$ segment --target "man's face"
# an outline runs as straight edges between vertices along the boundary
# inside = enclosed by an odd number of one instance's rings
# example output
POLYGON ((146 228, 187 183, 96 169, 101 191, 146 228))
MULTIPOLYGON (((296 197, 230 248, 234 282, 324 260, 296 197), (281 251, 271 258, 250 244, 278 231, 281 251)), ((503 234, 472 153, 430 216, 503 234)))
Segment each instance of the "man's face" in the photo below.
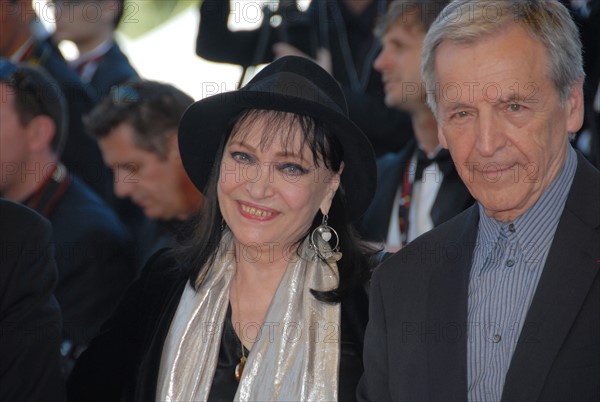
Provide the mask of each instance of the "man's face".
POLYGON ((29 27, 26 19, 26 15, 19 1, 7 0, 0 0, 0 57, 9 57, 21 46, 21 42, 20 38, 23 36, 28 36, 29 27))
POLYGON ((98 36, 103 35, 107 28, 112 26, 117 11, 115 2, 107 0, 78 0, 74 1, 54 0, 55 6, 56 31, 53 35, 57 41, 68 40, 78 44, 97 41, 98 36))
POLYGON ((24 163, 28 160, 29 154, 29 150, 27 126, 23 126, 20 121, 14 106, 14 89, 4 83, 0 83, 0 174, 0 194, 10 199, 14 199, 12 195, 23 182, 21 172, 24 163))
POLYGON ((189 180, 184 172, 178 150, 175 143, 176 134, 173 130, 173 141, 169 141, 169 148, 166 158, 162 159, 156 154, 140 148, 133 142, 134 134, 132 126, 127 123, 123 123, 114 129, 105 137, 98 141, 106 165, 112 168, 114 175, 114 184, 115 194, 120 197, 127 197, 144 210, 145 215, 152 219, 168 220, 175 219, 186 220, 190 213, 185 194, 189 180))
POLYGON ((404 23, 401 18, 382 36, 382 49, 374 64, 375 69, 381 73, 385 91, 385 102, 387 106, 410 111, 416 106, 421 108, 423 104, 422 85, 420 70, 420 63, 423 39, 425 35, 420 25, 404 23))
POLYGON ((568 143, 568 132, 575 132, 581 127, 583 114, 581 82, 574 86, 568 99, 561 105, 557 89, 549 77, 549 63, 545 48, 522 28, 514 25, 499 33, 470 44, 442 43, 437 50, 435 66, 440 87, 438 102, 438 125, 440 143, 450 151, 462 179, 472 194, 486 209, 487 214, 501 221, 512 221, 531 207, 561 170, 565 160, 568 143))

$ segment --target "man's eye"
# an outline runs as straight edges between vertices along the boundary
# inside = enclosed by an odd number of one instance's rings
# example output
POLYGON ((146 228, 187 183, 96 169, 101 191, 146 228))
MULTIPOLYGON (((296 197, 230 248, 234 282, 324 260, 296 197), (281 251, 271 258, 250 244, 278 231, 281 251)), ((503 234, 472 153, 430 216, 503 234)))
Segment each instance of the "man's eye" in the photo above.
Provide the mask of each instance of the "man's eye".
POLYGON ((509 104, 507 108, 509 111, 513 112, 517 112, 521 110, 522 108, 523 107, 519 104, 509 104))
POLYGON ((395 50, 402 50, 404 48, 404 44, 399 42, 392 42, 391 45, 395 50))
POLYGON ((456 116, 460 118, 463 118, 468 116, 468 112, 464 111, 460 111, 456 113, 456 116))
POLYGON ((134 173, 139 170, 139 166, 137 164, 133 163, 122 163, 124 164, 119 164, 118 168, 125 171, 129 173, 134 173))

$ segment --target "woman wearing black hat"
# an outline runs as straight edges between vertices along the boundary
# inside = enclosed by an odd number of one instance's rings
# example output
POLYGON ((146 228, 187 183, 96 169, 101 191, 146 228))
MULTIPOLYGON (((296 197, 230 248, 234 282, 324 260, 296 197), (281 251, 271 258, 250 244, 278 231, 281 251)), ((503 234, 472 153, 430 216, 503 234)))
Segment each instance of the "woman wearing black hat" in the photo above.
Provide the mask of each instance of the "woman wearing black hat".
POLYGON ((180 153, 188 175, 206 197, 194 238, 178 254, 164 252, 154 256, 105 329, 79 360, 69 384, 71 400, 117 400, 125 391, 131 400, 189 401, 204 400, 352 400, 362 371, 362 340, 367 318, 367 298, 363 287, 369 269, 365 246, 355 238, 350 223, 363 213, 372 198, 376 178, 374 154, 368 140, 348 118, 345 100, 338 84, 321 68, 304 58, 285 57, 270 64, 242 89, 201 100, 190 107, 182 118, 179 133, 180 153))

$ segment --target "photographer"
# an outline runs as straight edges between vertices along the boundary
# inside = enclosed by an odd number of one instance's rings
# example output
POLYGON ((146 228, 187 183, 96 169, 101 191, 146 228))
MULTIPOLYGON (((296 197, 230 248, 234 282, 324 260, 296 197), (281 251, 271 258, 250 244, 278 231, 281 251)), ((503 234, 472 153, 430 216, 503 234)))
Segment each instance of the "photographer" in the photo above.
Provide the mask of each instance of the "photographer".
MULTIPOLYGON (((334 76, 342 86, 348 102, 351 120, 363 130, 372 143, 377 155, 399 150, 414 134, 407 114, 387 108, 384 103, 384 94, 380 74, 372 69, 372 63, 379 53, 380 43, 372 32, 379 16, 385 11, 388 0, 343 0, 329 1, 313 0, 305 13, 298 10, 295 1, 280 1, 275 14, 281 18, 281 22, 277 27, 271 26, 272 12, 265 7, 261 29, 232 32, 227 28, 228 19, 232 11, 229 1, 215 0, 204 0, 201 6, 201 20, 197 42, 197 54, 207 60, 241 65, 245 69, 251 66, 267 63, 284 55, 299 55, 313 58, 334 76)), ((247 10, 250 3, 244 3, 247 10)))

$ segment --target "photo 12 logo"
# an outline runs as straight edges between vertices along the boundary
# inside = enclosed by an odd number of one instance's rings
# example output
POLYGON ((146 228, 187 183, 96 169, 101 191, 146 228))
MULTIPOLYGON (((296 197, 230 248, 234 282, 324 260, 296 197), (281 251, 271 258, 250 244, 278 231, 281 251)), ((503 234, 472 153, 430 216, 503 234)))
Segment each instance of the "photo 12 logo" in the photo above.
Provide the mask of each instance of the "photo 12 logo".
MULTIPOLYGON (((31 18, 48 23, 53 24, 59 19, 66 18, 68 22, 73 22, 79 20, 90 22, 96 22, 106 13, 111 13, 111 19, 115 19, 121 12, 117 2, 101 5, 102 1, 60 0, 53 0, 49 1, 33 1, 33 9, 20 7, 16 2, 2 2, 0 5, 3 8, 1 16, 7 16, 17 14, 25 21, 31 18)), ((140 11, 140 3, 133 1, 126 1, 123 6, 122 15, 120 22, 122 24, 139 22, 138 15, 140 11)))

